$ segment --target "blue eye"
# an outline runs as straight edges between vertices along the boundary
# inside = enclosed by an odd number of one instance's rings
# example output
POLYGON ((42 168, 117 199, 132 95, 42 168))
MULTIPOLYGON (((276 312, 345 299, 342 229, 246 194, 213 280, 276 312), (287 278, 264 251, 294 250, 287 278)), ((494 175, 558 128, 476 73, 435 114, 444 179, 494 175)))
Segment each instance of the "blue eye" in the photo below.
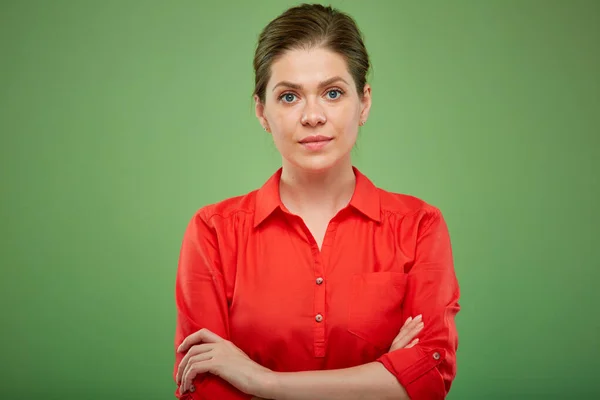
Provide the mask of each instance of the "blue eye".
POLYGON ((295 95, 291 93, 286 93, 281 96, 279 98, 284 100, 284 102, 290 103, 294 101, 295 97, 295 95))
POLYGON ((341 90, 337 89, 332 90, 328 91, 328 98, 334 100, 340 97, 342 94, 341 90))

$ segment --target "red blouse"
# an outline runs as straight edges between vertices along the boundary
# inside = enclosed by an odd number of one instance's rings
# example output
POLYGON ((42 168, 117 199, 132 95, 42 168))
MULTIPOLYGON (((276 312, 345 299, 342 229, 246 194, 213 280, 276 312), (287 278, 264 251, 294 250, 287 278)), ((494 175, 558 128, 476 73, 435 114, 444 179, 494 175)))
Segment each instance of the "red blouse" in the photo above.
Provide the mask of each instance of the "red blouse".
MULTIPOLYGON (((459 310, 459 288, 454 269, 450 240, 446 224, 439 210, 415 197, 387 192, 377 187, 355 167, 356 181, 355 192, 349 204, 330 221, 321 250, 300 217, 292 215, 280 201, 279 188, 280 168, 259 190, 201 208, 189 223, 183 239, 176 281, 177 318, 175 348, 190 334, 204 327, 231 341, 256 362, 272 370, 284 372, 346 368, 375 361, 381 362, 398 380, 413 400, 445 398, 456 373, 456 352, 458 344, 455 316, 459 310), (424 326, 415 347, 387 352, 407 317, 423 315, 424 326)), ((212 374, 205 374, 194 379, 195 392, 175 393, 178 398, 228 400, 252 398, 212 374)), ((173 377, 183 356, 177 352, 173 377)))

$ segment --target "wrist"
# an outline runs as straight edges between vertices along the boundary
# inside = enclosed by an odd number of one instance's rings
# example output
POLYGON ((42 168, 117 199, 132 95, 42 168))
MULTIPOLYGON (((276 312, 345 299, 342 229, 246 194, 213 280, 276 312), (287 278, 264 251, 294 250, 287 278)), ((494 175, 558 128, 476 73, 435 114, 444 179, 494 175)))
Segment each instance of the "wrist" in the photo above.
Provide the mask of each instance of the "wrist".
POLYGON ((263 399, 275 399, 276 397, 277 390, 279 378, 279 373, 270 370, 266 370, 260 379, 259 386, 257 391, 255 395, 263 399))

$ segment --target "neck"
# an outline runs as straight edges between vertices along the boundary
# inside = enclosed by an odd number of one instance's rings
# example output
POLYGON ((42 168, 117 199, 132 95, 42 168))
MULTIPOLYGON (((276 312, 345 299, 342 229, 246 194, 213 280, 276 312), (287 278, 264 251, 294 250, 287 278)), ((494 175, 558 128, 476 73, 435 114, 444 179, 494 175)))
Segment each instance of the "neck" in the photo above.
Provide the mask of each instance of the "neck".
POLYGON ((284 162, 280 183, 280 194, 283 204, 293 213, 303 215, 309 214, 334 215, 348 204, 354 192, 355 186, 355 177, 350 158, 325 171, 315 172, 306 171, 284 162))

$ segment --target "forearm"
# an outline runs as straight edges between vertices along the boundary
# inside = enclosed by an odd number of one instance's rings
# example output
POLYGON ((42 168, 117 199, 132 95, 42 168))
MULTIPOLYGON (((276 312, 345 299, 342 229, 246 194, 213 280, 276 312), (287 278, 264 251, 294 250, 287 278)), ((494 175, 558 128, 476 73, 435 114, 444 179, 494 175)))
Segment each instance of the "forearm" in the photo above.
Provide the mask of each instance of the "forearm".
POLYGON ((346 369, 281 373, 277 372, 273 373, 265 385, 264 390, 260 395, 262 398, 280 400, 311 400, 315 399, 342 400, 392 399, 397 400, 409 400, 408 396, 395 377, 378 361, 346 369))

